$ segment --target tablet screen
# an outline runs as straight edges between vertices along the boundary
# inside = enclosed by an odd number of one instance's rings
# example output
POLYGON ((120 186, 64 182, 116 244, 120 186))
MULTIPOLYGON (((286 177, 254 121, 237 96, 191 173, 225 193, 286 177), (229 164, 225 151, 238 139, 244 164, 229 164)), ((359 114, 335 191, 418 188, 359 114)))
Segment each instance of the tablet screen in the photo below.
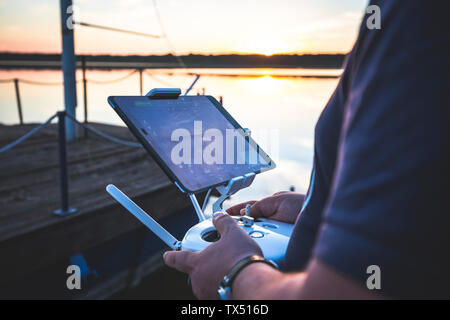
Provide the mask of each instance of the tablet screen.
POLYGON ((156 159, 161 165, 167 167, 187 191, 196 192, 226 182, 232 178, 252 172, 257 173, 272 168, 274 164, 252 139, 246 136, 242 129, 224 110, 220 110, 207 96, 182 96, 175 99, 150 99, 146 97, 114 97, 114 102, 143 138, 160 159, 156 159))

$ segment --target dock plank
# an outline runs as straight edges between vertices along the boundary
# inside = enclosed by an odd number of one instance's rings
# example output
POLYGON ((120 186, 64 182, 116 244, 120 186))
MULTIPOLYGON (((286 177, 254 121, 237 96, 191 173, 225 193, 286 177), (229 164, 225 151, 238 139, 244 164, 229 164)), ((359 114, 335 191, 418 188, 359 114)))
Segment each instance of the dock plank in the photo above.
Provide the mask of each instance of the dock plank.
MULTIPOLYGON (((105 191, 106 184, 115 184, 146 209, 158 220, 191 205, 188 198, 172 185, 167 177, 143 148, 132 148, 113 143, 90 133, 87 139, 83 138, 68 144, 67 153, 69 172, 69 189, 70 205, 77 209, 77 213, 66 217, 55 216, 51 213, 60 206, 59 171, 57 134, 57 124, 51 124, 34 136, 7 152, 0 155, 0 254, 2 258, 0 273, 11 279, 44 267, 66 256, 106 241, 140 226, 139 222, 121 208, 105 191)), ((36 125, 12 126, 0 125, 0 145, 3 146, 26 133, 36 125)), ((96 128, 124 140, 136 141, 127 128, 100 124, 90 124, 96 128)), ((0 283, 7 280, 0 278, 0 283)))
MULTIPOLYGON (((2 208, 0 215, 0 241, 16 236, 53 223, 58 223, 61 218, 51 215, 52 211, 59 208, 59 167, 56 125, 51 125, 40 133, 6 153, 0 155, 0 178, 2 182, 0 188, 0 204, 2 208)), ((113 203, 103 188, 109 183, 117 183, 126 185, 124 190, 135 196, 168 186, 170 182, 165 175, 142 148, 132 148, 116 144, 90 134, 88 139, 84 139, 68 144, 67 152, 69 173, 69 189, 71 204, 79 210, 79 214, 84 214, 94 202, 98 206, 109 205, 113 203)), ((11 141, 21 133, 27 132, 33 125, 24 126, 0 126, 0 134, 2 141, 7 140, 11 141)), ((97 124, 93 125, 99 129, 126 140, 135 140, 126 128, 97 124)))

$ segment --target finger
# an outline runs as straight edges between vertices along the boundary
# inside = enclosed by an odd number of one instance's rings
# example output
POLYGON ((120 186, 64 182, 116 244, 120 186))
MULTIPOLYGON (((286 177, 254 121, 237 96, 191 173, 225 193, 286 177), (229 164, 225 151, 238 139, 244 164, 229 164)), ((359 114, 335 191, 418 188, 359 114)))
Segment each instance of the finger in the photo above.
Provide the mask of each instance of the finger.
POLYGON ((236 222, 231 216, 224 212, 215 212, 213 216, 213 223, 217 230, 221 236, 225 236, 229 230, 233 228, 234 227, 238 227, 237 223, 236 222))
POLYGON ((281 191, 274 193, 273 196, 282 195, 280 194, 289 193, 292 191, 281 191))
POLYGON ((240 215, 241 210, 245 208, 247 204, 253 205, 253 204, 258 201, 253 200, 251 201, 249 201, 238 204, 227 209, 226 212, 231 215, 240 215))
POLYGON ((190 273, 194 267, 193 258, 195 253, 188 251, 184 250, 182 251, 168 251, 164 253, 163 258, 167 266, 177 269, 179 271, 186 273, 190 273))
MULTIPOLYGON (((277 209, 277 203, 276 198, 275 200, 273 196, 272 197, 268 197, 264 198, 263 199, 252 204, 250 212, 250 216, 255 217, 253 218, 265 217, 269 217, 275 213, 277 209)), ((242 209, 241 210, 241 215, 245 215, 245 208, 244 208, 242 209)))

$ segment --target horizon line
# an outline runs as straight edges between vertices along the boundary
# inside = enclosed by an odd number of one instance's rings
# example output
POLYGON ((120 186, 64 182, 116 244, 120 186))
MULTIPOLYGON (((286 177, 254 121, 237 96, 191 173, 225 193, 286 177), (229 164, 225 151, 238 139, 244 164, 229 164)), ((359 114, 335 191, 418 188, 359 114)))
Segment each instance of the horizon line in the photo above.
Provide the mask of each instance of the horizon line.
MULTIPOLYGON (((296 53, 292 52, 268 54, 258 53, 246 53, 242 52, 226 53, 191 53, 175 55, 177 56, 188 56, 192 55, 211 56, 222 56, 233 55, 248 56, 253 55, 265 57, 278 56, 282 55, 287 56, 308 56, 331 55, 346 55, 349 53, 339 52, 332 52, 310 53, 296 53)), ((135 53, 125 54, 99 53, 75 53, 76 56, 124 56, 122 57, 131 56, 143 56, 141 57, 149 56, 176 56, 171 53, 169 52, 165 54, 139 54, 135 53)), ((26 55, 24 54, 55 55, 61 55, 63 52, 29 52, 7 51, 0 51, 0 54, 19 54, 26 55)))

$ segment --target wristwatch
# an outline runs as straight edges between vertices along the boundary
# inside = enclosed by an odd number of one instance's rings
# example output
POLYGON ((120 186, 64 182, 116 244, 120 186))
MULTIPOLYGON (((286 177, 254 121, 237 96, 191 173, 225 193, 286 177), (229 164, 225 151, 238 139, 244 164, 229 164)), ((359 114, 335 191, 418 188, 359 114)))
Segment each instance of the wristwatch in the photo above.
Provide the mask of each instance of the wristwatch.
POLYGON ((253 263, 257 263, 258 262, 267 264, 276 269, 279 269, 278 265, 274 262, 258 255, 252 255, 241 260, 236 263, 231 269, 227 275, 225 275, 219 285, 218 294, 221 300, 231 300, 231 288, 234 280, 242 269, 249 265, 253 263))

